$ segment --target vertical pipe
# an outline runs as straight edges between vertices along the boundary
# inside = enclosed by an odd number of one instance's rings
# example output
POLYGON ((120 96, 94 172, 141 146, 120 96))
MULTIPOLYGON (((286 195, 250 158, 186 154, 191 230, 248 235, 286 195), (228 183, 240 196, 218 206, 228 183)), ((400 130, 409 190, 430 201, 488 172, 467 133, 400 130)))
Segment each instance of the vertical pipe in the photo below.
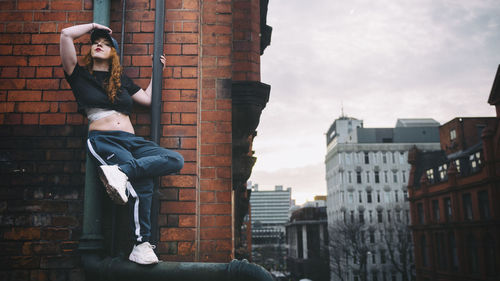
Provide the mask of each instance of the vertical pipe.
MULTIPOLYGON (((160 61, 160 57, 163 53, 165 14, 165 5, 164 0, 156 0, 155 5, 155 22, 154 43, 153 62, 152 85, 151 119, 151 139, 158 144, 160 143, 161 129, 160 121, 162 104, 161 105, 162 85, 162 73, 163 67, 160 61)), ((151 240, 154 244, 158 239, 158 218, 159 208, 158 191, 160 183, 159 178, 156 178, 154 183, 154 193, 152 203, 151 221, 152 223, 151 240)))
POLYGON ((120 63, 122 66, 123 62, 123 58, 124 44, 125 23, 125 22, 126 0, 122 0, 122 20, 121 33, 120 52, 120 63))
POLYGON ((101 25, 109 26, 110 20, 110 0, 94 0, 93 7, 93 21, 96 23, 103 24, 101 25))
MULTIPOLYGON (((103 245, 102 226, 102 207, 103 193, 100 184, 98 180, 96 166, 87 153, 86 160, 85 189, 84 192, 84 210, 82 232, 81 241, 79 247, 82 250, 97 250, 102 249, 103 245)), ((110 0, 94 0, 93 11, 93 22, 109 26, 110 18, 110 0)))
POLYGON ((159 143, 160 137, 160 124, 161 106, 162 72, 162 66, 160 61, 160 57, 163 53, 164 19, 164 0, 156 0, 155 17, 154 47, 153 60, 152 87, 152 95, 151 112, 152 116, 151 133, 151 137, 154 142, 159 143))

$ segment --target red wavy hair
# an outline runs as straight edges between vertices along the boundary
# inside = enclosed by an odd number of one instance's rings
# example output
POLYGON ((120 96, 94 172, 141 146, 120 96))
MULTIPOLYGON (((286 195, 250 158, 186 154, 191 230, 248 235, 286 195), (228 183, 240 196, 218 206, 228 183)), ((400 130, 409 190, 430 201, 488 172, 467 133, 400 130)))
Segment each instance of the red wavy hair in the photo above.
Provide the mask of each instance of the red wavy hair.
MULTIPOLYGON (((104 82, 104 87, 108 96, 108 99, 113 103, 119 90, 121 86, 121 78, 123 69, 120 64, 120 59, 117 52, 114 48, 111 48, 110 55, 110 70, 109 68, 110 75, 109 80, 104 82)), ((83 61, 86 68, 92 75, 93 72, 93 64, 94 62, 91 53, 90 49, 89 52, 84 56, 83 61)))

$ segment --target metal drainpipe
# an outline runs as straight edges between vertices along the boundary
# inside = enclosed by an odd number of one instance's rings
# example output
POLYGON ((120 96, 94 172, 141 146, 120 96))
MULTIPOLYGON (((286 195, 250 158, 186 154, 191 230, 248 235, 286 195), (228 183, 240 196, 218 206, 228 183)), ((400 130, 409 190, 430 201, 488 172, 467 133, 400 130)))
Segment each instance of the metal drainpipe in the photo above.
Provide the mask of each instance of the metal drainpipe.
MULTIPOLYGON (((103 191, 97 176, 96 166, 87 153, 86 160, 85 191, 84 192, 84 207, 83 224, 81 240, 78 248, 83 251, 92 251, 101 250, 103 247, 102 224, 102 209, 103 191)), ((110 16, 110 0, 94 0, 94 14, 93 21, 104 25, 109 26, 110 16)))
MULTIPOLYGON (((161 127, 160 120, 161 122, 162 98, 162 75, 163 67, 160 60, 160 57, 163 53, 165 14, 165 5, 164 0, 156 0, 155 5, 155 20, 154 43, 153 59, 152 82, 151 120, 151 140, 160 145, 161 127)), ((151 241, 155 244, 158 240, 158 218, 159 208, 158 191, 160 183, 160 178, 154 178, 154 189, 153 193, 151 217, 152 226, 151 241)))

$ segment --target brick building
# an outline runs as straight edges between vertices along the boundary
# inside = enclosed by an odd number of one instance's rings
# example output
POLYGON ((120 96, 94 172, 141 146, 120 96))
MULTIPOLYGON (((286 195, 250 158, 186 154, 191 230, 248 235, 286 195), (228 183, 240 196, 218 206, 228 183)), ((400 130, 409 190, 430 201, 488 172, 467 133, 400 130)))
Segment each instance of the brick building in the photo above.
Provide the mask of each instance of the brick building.
MULTIPOLYGON (((151 78, 151 59, 155 38, 155 4, 161 1, 145 0, 100 1, 82 0, 9 0, 0 2, 0 168, 1 176, 0 195, 0 280, 81 280, 83 276, 81 238, 85 228, 83 215, 84 211, 85 175, 89 168, 84 150, 87 126, 83 117, 76 112, 76 103, 64 77, 59 54, 59 33, 65 27, 94 21, 96 13, 109 8, 109 24, 123 51, 123 62, 127 75, 144 88, 151 78)), ((185 159, 185 165, 180 174, 161 178, 159 187, 155 194, 153 208, 153 237, 159 258, 165 261, 213 262, 230 262, 234 257, 246 256, 240 241, 242 220, 248 211, 248 197, 245 185, 255 161, 251 147, 260 114, 268 101, 270 86, 260 82, 260 56, 270 42, 271 28, 266 25, 267 0, 166 0, 163 51, 167 57, 167 68, 163 73, 161 96, 162 107, 159 121, 160 145, 181 153, 185 159)), ((102 217, 95 218, 102 224, 102 251, 109 256, 120 256, 130 246, 124 237, 123 207, 114 207, 103 197, 102 212, 102 217)), ((148 109, 137 106, 131 116, 137 134, 149 138, 154 123, 148 109)), ((88 51, 89 36, 85 36, 75 42, 79 58, 88 51)), ((98 227, 92 222, 87 228, 98 227)))
POLYGON ((424 153, 416 149, 410 150, 409 159, 411 166, 409 192, 415 254, 417 280, 498 280, 500 264, 500 206, 496 204, 500 199, 500 145, 500 114, 500 96, 496 84, 499 80, 498 74, 488 102, 496 107, 497 117, 485 118, 455 118, 440 127, 441 151, 424 153))

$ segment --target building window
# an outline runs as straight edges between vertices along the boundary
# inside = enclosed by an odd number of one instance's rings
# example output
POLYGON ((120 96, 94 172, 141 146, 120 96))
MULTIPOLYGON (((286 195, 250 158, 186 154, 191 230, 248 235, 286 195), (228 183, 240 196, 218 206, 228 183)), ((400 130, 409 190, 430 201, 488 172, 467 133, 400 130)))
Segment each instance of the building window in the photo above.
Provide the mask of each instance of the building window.
POLYGON ((450 222, 452 218, 452 214, 451 199, 448 197, 447 197, 443 199, 443 202, 445 210, 445 220, 448 222, 450 222))
POLYGON ((470 193, 466 193, 462 195, 463 203, 464 215, 464 219, 467 220, 472 220, 473 218, 472 204, 471 195, 470 193))
MULTIPOLYGON (((376 264, 376 252, 374 251, 372 251, 372 264, 376 264)), ((374 273, 374 277, 376 277, 376 273, 374 273)))
POLYGON ((406 191, 403 191, 404 196, 404 200, 405 202, 409 201, 408 194, 409 193, 405 190, 406 191))
POLYGON ((475 153, 470 155, 469 158, 470 163, 472 170, 472 172, 476 172, 479 170, 481 163, 481 152, 477 152, 475 153))
POLYGON ((401 218, 401 211, 400 210, 396 210, 396 214, 397 222, 401 222, 402 221, 401 218))
POLYGON ((490 211, 489 204, 488 191, 486 190, 482 190, 484 191, 480 191, 477 193, 478 199, 478 203, 480 215, 481 220, 482 219, 489 219, 490 217, 490 211))
POLYGON ((380 191, 377 191, 377 203, 380 203, 381 202, 380 191))
POLYGON ((352 197, 354 197, 353 192, 349 192, 348 195, 348 203, 351 204, 354 202, 354 198, 352 197))
POLYGON ((417 211, 418 221, 420 224, 424 224, 424 215, 423 204, 421 203, 417 203, 417 211))
POLYGON ((351 223, 354 223, 354 211, 350 211, 350 217, 351 223))
POLYGON ((388 171, 384 171, 384 182, 387 183, 388 183, 388 171))
POLYGON ((435 222, 439 222, 440 218, 439 201, 437 200, 433 200, 432 203, 433 214, 433 218, 435 222))
POLYGON ((356 172, 357 182, 358 184, 362 183, 361 174, 361 172, 359 171, 356 172))
POLYGON ((371 191, 367 191, 367 203, 372 203, 372 192, 371 191))
POLYGON ((387 210, 387 220, 390 224, 391 220, 391 211, 389 210, 387 210))
POLYGON ((373 222, 372 211, 373 210, 369 210, 369 222, 372 223, 373 222))
POLYGON ((369 156, 368 152, 365 152, 364 155, 364 160, 365 164, 369 164, 369 156))
POLYGON ((403 183, 406 183, 406 171, 402 171, 402 179, 403 183))
POLYGON ((432 182, 430 183, 434 182, 434 173, 433 169, 430 169, 426 171, 427 179, 428 177, 429 182, 432 182))
POLYGON ((458 260, 457 249, 456 245, 455 236, 453 232, 449 232, 448 235, 448 241, 450 252, 450 262, 453 271, 457 271, 458 269, 458 260))
POLYGON ((452 141, 456 139, 456 131, 455 129, 451 129, 450 132, 450 140, 452 141))
POLYGON ((364 213, 363 211, 359 211, 358 215, 359 219, 360 224, 361 223, 364 223, 364 213))
POLYGON ((373 230, 371 230, 370 229, 369 234, 370 243, 375 243, 375 234, 373 230))
POLYGON ((350 171, 348 171, 348 182, 351 183, 352 183, 352 172, 350 171))
POLYGON ((398 182, 397 173, 398 172, 393 172, 393 182, 396 183, 398 182))
POLYGON ((446 259, 445 246, 444 233, 437 233, 435 239, 436 237, 437 247, 437 252, 438 266, 439 268, 444 270, 447 269, 446 259))
POLYGON ((477 247, 478 247, 476 240, 473 234, 469 234, 467 238, 466 247, 467 256, 469 257, 468 263, 469 269, 471 273, 478 273, 479 266, 478 263, 478 251, 477 247))
POLYGON ((496 256, 493 238, 488 234, 486 234, 483 240, 483 247, 485 250, 484 257, 486 268, 486 274, 489 276, 494 276, 496 273, 496 256))
POLYGON ((380 209, 379 211, 378 209, 377 214, 378 223, 382 223, 383 221, 382 211, 380 209))
POLYGON ((358 193, 359 199, 358 201, 360 202, 358 203, 362 203, 362 191, 359 191, 358 193))
POLYGON ((385 203, 389 203, 390 201, 390 193, 391 192, 387 191, 383 194, 385 194, 385 203))
POLYGON ((382 159, 384 164, 388 163, 387 162, 387 157, 385 151, 382 156, 384 158, 382 159))
POLYGON ((375 176, 375 183, 380 183, 379 172, 380 171, 376 171, 374 172, 375 176))
POLYGON ((386 250, 382 249, 380 251, 380 258, 381 264, 385 264, 386 262, 386 258, 385 251, 386 250))
POLYGON ((395 197, 395 202, 399 202, 399 194, 398 190, 396 190, 394 191, 395 197))
POLYGON ((368 171, 366 171, 366 182, 369 183, 370 183, 370 172, 368 171))
POLYGON ((421 257, 422 266, 427 267, 428 265, 428 261, 427 246, 426 239, 425 235, 422 235, 420 239, 421 257))
POLYGON ((460 159, 456 159, 458 160, 455 160, 455 163, 457 171, 459 174, 461 172, 460 165, 460 159))
POLYGON ((391 153, 392 159, 392 163, 396 163, 395 153, 397 153, 395 152, 393 153, 391 153))
POLYGON ((439 176, 441 181, 445 181, 447 177, 447 164, 444 164, 438 167, 439 176))

